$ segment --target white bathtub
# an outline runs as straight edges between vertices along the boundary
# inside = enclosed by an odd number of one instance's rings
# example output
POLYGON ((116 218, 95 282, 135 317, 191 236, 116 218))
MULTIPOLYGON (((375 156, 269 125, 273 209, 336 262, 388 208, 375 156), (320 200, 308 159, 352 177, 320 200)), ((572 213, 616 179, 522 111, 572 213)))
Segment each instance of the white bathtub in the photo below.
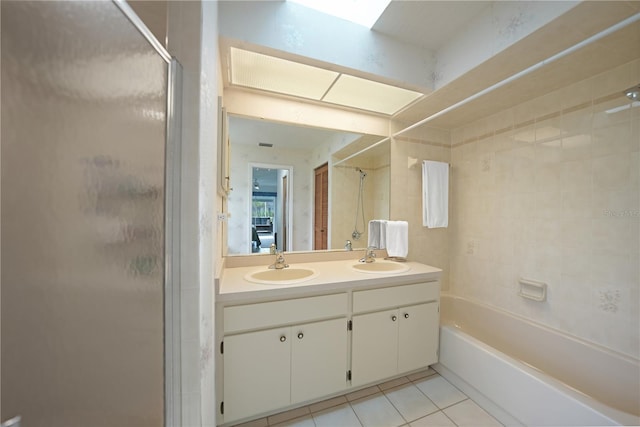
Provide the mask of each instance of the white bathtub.
POLYGON ((441 295, 441 315, 440 360, 435 369, 481 404, 506 425, 549 426, 626 425, 640 425, 640 364, 637 360, 571 337, 558 331, 491 307, 465 299, 448 295, 441 295))

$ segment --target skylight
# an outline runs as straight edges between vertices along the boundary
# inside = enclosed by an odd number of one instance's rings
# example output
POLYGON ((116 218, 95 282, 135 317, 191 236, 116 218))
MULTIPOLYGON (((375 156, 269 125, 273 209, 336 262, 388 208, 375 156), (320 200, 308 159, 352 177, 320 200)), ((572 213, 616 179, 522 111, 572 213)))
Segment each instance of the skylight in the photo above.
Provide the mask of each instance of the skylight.
POLYGON ((374 25, 391 1, 392 0, 287 0, 324 13, 370 28, 374 25))

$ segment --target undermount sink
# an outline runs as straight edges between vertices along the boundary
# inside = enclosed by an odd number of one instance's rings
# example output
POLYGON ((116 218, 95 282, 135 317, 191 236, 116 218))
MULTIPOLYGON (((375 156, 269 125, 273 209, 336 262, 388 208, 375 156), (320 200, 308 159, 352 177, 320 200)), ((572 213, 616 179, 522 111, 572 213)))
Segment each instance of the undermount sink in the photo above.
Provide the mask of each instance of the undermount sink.
POLYGON ((276 269, 266 269, 248 273, 244 278, 248 281, 260 284, 271 284, 275 285, 290 284, 295 284, 310 280, 318 276, 317 271, 309 268, 302 268, 288 267, 290 268, 276 269))
POLYGON ((410 268, 408 265, 397 262, 389 261, 381 261, 377 260, 370 263, 361 263, 353 264, 352 268, 359 272, 379 274, 384 274, 399 273, 408 271, 410 268))

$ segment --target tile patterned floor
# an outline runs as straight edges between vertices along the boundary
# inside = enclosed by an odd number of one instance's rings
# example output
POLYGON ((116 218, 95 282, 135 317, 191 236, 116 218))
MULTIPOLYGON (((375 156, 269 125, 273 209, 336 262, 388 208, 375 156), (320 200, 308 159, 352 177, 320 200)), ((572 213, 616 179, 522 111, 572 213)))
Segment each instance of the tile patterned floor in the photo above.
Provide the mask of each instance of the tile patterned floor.
POLYGON ((410 427, 503 426, 499 422, 445 379, 431 369, 331 399, 236 426, 239 427, 401 427, 410 427))

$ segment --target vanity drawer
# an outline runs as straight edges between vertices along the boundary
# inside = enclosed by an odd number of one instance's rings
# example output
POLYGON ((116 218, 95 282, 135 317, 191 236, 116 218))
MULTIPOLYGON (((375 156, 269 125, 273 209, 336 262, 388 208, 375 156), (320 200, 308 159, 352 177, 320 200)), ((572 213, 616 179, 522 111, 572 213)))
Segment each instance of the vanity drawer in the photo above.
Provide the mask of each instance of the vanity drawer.
POLYGON ((409 305, 421 302, 434 301, 439 298, 439 281, 429 282, 367 290, 353 292, 353 312, 355 313, 378 310, 388 308, 409 305))
POLYGON ((234 306, 224 308, 224 334, 239 332, 246 330, 259 329, 294 323, 300 323, 346 315, 348 311, 348 299, 347 292, 329 295, 269 302, 234 306))

